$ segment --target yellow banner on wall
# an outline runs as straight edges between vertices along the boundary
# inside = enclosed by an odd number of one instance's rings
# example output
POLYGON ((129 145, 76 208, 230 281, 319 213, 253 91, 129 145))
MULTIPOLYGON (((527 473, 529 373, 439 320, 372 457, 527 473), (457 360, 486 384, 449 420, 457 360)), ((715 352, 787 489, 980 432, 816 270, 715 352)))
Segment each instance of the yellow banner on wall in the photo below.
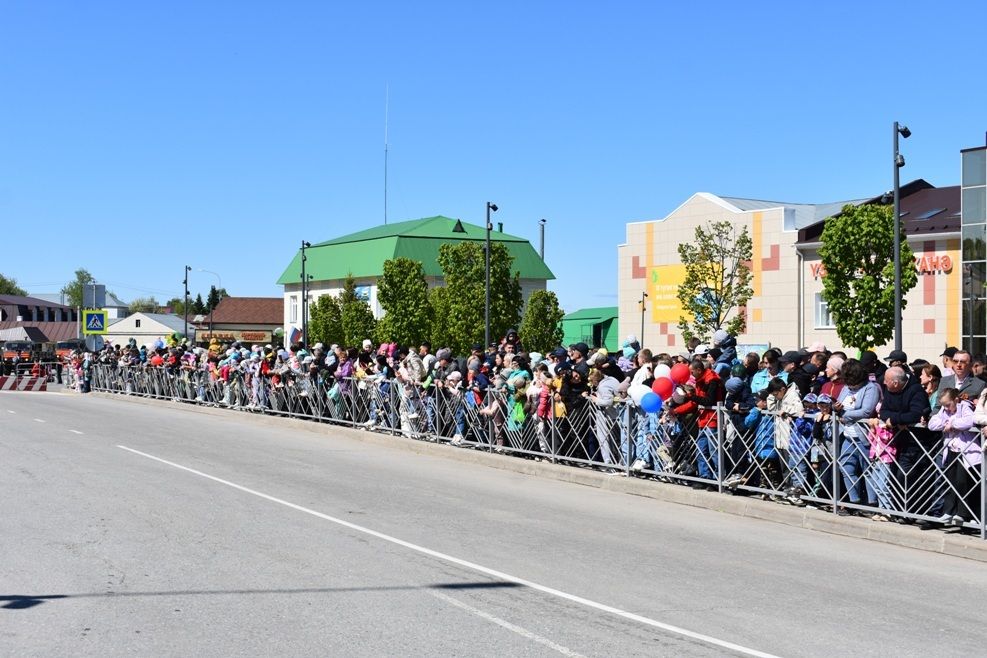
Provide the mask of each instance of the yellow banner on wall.
POLYGON ((683 315, 691 320, 691 315, 683 310, 677 297, 678 287, 686 280, 686 266, 682 264, 675 264, 649 267, 647 277, 647 291, 651 309, 651 318, 653 323, 668 323, 677 324, 683 315))

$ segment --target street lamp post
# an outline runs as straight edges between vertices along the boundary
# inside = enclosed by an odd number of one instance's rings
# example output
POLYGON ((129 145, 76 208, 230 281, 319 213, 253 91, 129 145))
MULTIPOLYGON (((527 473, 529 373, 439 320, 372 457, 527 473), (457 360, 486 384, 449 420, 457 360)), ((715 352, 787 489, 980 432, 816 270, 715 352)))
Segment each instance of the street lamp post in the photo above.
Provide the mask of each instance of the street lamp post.
POLYGON ((184 337, 187 342, 188 338, 188 301, 189 297, 188 288, 188 274, 192 268, 186 264, 185 268, 184 285, 184 337))
POLYGON ((911 135, 911 130, 895 121, 893 125, 893 149, 894 153, 893 164, 894 175, 893 186, 893 199, 894 243, 893 255, 894 265, 894 281, 895 315, 894 342, 896 350, 902 350, 902 302, 901 279, 901 251, 900 244, 901 234, 899 169, 905 165, 904 157, 899 153, 899 134, 906 139, 911 135))
POLYGON ((491 223, 490 214, 498 210, 498 206, 491 202, 486 202, 486 231, 485 254, 485 338, 484 349, 488 348, 491 342, 490 331, 490 274, 491 252, 491 241, 490 234, 493 227, 491 223))
MULTIPOLYGON (((200 268, 197 271, 211 274, 217 278, 218 283, 217 294, 222 288, 222 284, 220 275, 218 273, 200 268)), ((210 342, 213 337, 213 318, 214 308, 209 308, 209 326, 210 342)))
POLYGON ((640 344, 643 349, 644 343, 645 314, 646 309, 645 301, 648 296, 647 292, 642 292, 642 296, 640 301, 641 309, 641 327, 640 344))
POLYGON ((307 348, 307 322, 308 318, 307 309, 307 303, 308 293, 307 289, 308 283, 308 278, 306 274, 306 265, 307 257, 305 252, 307 248, 311 248, 311 243, 304 240, 301 243, 301 268, 302 290, 302 334, 301 341, 307 348))
POLYGON ((546 219, 543 218, 539 220, 540 230, 540 245, 539 254, 540 258, 544 261, 545 254, 544 250, 545 246, 545 231, 546 219))

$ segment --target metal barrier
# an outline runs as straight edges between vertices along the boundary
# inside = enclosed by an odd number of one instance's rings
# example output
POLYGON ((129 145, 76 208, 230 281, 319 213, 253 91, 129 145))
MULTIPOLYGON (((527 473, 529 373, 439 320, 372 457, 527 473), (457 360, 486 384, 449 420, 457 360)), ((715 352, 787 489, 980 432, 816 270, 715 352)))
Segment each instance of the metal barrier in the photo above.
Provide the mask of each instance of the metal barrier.
POLYGON ((798 506, 809 506, 837 514, 865 513, 876 520, 927 521, 976 530, 987 540, 987 488, 979 434, 974 439, 976 455, 952 452, 939 433, 920 426, 882 430, 873 420, 845 424, 835 415, 824 420, 814 414, 792 417, 760 410, 729 411, 721 406, 680 417, 666 411, 648 414, 628 401, 601 402, 589 396, 564 401, 550 383, 533 383, 520 389, 491 387, 483 393, 447 384, 424 385, 376 376, 336 380, 285 369, 265 376, 249 369, 198 370, 104 365, 91 366, 92 390, 294 417, 497 452, 702 487, 736 495, 751 495, 798 506))
MULTIPOLYGON (((40 371, 39 377, 45 378, 49 383, 57 381, 62 373, 59 372, 59 368, 65 369, 62 363, 57 361, 44 361, 38 363, 40 371)), ((11 374, 16 377, 27 376, 31 376, 35 367, 35 363, 31 362, 29 363, 21 363, 16 366, 11 374)))

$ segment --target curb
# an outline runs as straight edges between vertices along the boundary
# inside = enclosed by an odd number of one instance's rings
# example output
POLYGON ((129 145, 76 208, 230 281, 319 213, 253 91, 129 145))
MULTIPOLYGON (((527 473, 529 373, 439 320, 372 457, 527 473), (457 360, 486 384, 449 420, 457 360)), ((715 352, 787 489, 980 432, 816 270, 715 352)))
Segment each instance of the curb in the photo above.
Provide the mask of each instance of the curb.
MULTIPOLYGON (((341 433, 348 438, 375 445, 490 467, 511 472, 596 488, 607 491, 645 497, 670 503, 690 506, 829 534, 873 541, 987 563, 987 542, 975 537, 947 534, 941 531, 925 532, 914 527, 839 516, 819 510, 783 506, 772 502, 693 489, 687 487, 637 478, 615 476, 590 469, 517 458, 513 456, 470 449, 457 448, 448 444, 408 439, 395 435, 359 430, 351 427, 273 415, 238 413, 237 417, 270 426, 293 427, 321 435, 341 433)), ((228 417, 231 410, 102 392, 93 392, 88 395, 132 403, 171 408, 218 417, 228 417)))

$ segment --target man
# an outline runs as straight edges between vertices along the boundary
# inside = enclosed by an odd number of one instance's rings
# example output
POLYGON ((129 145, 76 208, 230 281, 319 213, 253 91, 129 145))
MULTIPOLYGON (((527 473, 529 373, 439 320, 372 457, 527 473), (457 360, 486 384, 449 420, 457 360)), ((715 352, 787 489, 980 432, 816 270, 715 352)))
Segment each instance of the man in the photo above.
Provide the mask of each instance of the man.
POLYGON ((436 358, 435 356, 431 354, 431 345, 429 341, 423 341, 419 348, 419 355, 422 360, 426 372, 430 372, 435 362, 436 358))
MULTIPOLYGON (((985 387, 984 381, 972 375, 971 368, 971 354, 964 350, 956 350, 951 357, 952 368, 953 374, 942 377, 938 391, 940 395, 946 388, 956 388, 961 394, 965 394, 970 400, 975 401, 985 387)), ((932 410, 933 415, 939 410, 938 395, 936 405, 932 410)))
MULTIPOLYGON (((708 480, 716 480, 718 467, 717 448, 717 414, 715 406, 724 399, 722 381, 706 364, 700 357, 692 361, 689 367, 695 382, 695 391, 682 404, 671 407, 670 412, 675 416, 683 416, 698 412, 697 422, 699 429, 699 435, 696 442, 697 452, 697 467, 699 477, 708 480)), ((698 482, 691 486, 698 489, 714 489, 713 485, 702 482, 698 482)))
POLYGON ((569 345, 569 358, 572 365, 572 369, 580 373, 584 381, 588 381, 589 367, 587 361, 587 357, 589 349, 587 343, 580 342, 569 345))
MULTIPOLYGON (((892 350, 888 357, 885 359, 888 363, 888 369, 895 368, 899 368, 907 377, 906 386, 921 386, 917 377, 912 376, 912 371, 908 365, 908 358, 905 352, 898 350, 892 350)), ((883 382, 887 382, 887 371, 885 375, 883 382)), ((881 385, 887 390, 886 383, 881 385)))
POLYGON ((884 374, 887 369, 873 350, 865 350, 861 355, 859 360, 868 374, 869 380, 880 385, 883 380, 884 374))
POLYGON ((803 355, 797 351, 788 351, 779 358, 779 363, 782 367, 782 371, 787 374, 787 383, 793 384, 798 388, 799 400, 803 398, 809 393, 816 376, 803 369, 802 364, 803 355))
POLYGON ((987 382, 987 355, 979 354, 972 358, 972 371, 973 375, 987 382))
MULTIPOLYGON (((917 381, 906 368, 900 365, 894 365, 885 372, 883 383, 884 392, 878 418, 869 420, 871 427, 883 426, 895 435, 894 444, 898 449, 896 463, 892 465, 892 471, 899 485, 898 490, 904 493, 903 509, 914 512, 915 505, 909 499, 927 485, 919 479, 920 473, 925 472, 927 468, 915 469, 925 453, 915 434, 910 428, 931 415, 928 396, 920 385, 910 385, 909 381, 917 381)), ((898 361, 903 362, 908 360, 897 349, 891 356, 903 356, 898 361)))
POLYGON ((557 347, 548 355, 548 365, 551 376, 556 378, 558 366, 566 362, 567 350, 562 347, 557 347))

